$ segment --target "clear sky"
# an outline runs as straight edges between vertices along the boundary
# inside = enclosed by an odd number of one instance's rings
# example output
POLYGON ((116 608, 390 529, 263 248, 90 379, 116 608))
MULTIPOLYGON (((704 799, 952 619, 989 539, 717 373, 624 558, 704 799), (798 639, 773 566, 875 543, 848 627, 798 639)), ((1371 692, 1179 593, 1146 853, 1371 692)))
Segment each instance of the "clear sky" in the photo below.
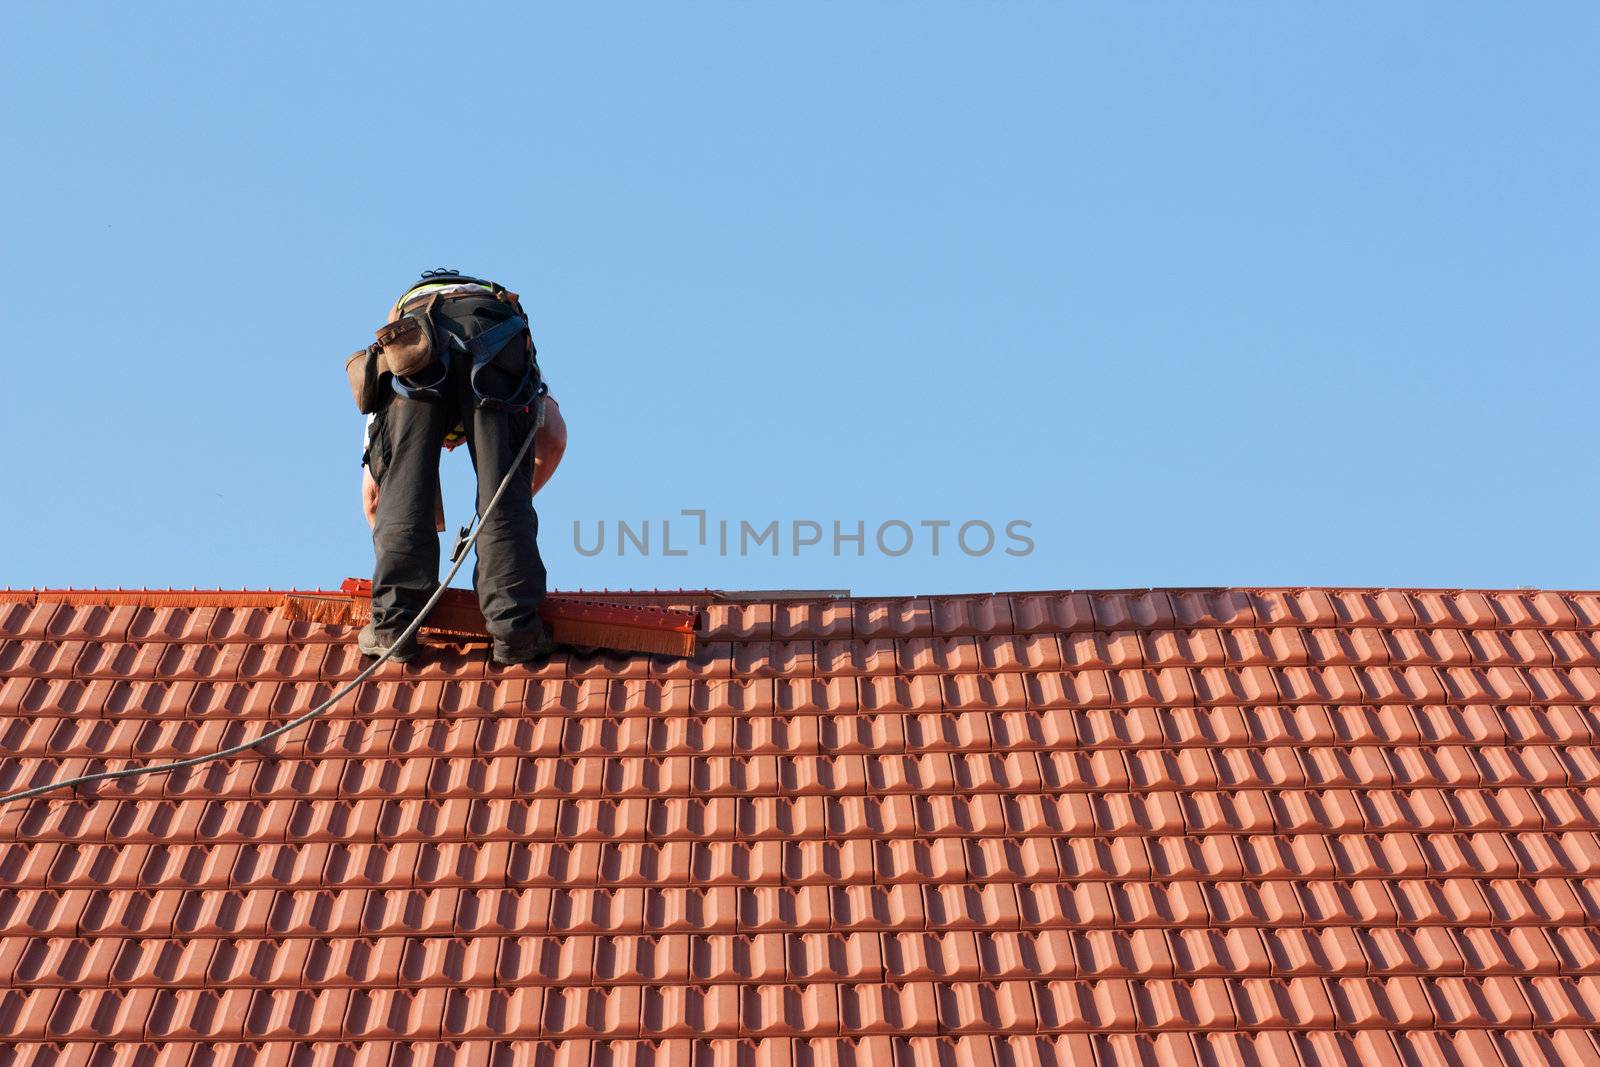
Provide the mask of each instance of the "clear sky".
MULTIPOLYGON (((371 545, 357 497, 360 427, 341 370, 409 279, 438 264, 492 277, 521 292, 572 435, 568 460, 538 502, 552 583, 561 587, 839 587, 888 593, 1159 585, 1328 584, 1600 587, 1595 451, 1600 323, 1600 11, 1593 4, 883 3, 14 5, 0 37, 4 227, 0 585, 316 586, 371 572, 371 545), (995 548, 969 557, 952 540, 969 521, 996 529, 995 548), (616 520, 652 527, 649 556, 616 540, 616 520), (739 522, 780 536, 740 554, 739 522), (822 544, 794 549, 794 521, 816 521, 822 544), (1003 527, 1016 519, 1033 546, 1025 557, 1003 527), (707 546, 682 510, 707 511, 707 546)), ((465 451, 445 458, 446 503, 453 524, 471 512, 465 451)))

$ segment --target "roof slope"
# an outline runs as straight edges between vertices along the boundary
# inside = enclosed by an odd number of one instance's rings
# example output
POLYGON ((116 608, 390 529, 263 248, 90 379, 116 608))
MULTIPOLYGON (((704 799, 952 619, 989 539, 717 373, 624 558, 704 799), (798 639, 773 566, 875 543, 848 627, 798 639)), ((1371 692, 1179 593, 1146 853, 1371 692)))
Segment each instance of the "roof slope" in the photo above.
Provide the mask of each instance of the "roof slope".
MULTIPOLYGON (((1595 1064, 1600 1053, 1600 594, 1322 590, 1156 591, 710 604, 698 659, 561 655, 537 672, 494 670, 481 648, 446 647, 371 684, 271 753, 0 810, 0 1037, 26 1063, 87 1063, 94 1043, 120 1043, 102 1063, 231 1063, 898 1064, 1595 1064)), ((262 607, 146 608, 0 602, 0 791, 114 762, 210 752, 307 709, 361 666, 348 632, 273 622, 262 607)))

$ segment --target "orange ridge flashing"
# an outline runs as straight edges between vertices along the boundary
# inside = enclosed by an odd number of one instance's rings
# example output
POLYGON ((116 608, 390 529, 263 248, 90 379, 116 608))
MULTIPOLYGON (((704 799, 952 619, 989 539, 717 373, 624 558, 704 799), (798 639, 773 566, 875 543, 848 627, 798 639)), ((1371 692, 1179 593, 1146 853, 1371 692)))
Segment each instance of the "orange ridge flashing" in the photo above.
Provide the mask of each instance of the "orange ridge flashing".
MULTIPOLYGON (((154 609, 272 609, 289 618, 335 625, 360 625, 370 617, 370 580, 349 578, 338 589, 276 590, 125 589, 111 590, 69 589, 0 590, 0 603, 61 604, 72 606, 126 606, 154 609)), ((540 613, 556 640, 567 644, 692 657, 700 621, 700 612, 610 599, 596 600, 557 595, 546 597, 540 613)), ((474 593, 467 589, 448 589, 436 607, 423 630, 465 638, 488 638, 488 633, 474 593)))
MULTIPOLYGON (((699 619, 698 611, 587 601, 553 595, 542 602, 540 614, 555 640, 564 644, 687 657, 694 655, 699 619)), ((290 618, 337 624, 358 623, 370 618, 371 581, 351 577, 343 583, 339 594, 293 594, 283 597, 281 611, 290 618)), ((472 638, 487 638, 488 632, 475 595, 467 589, 447 589, 430 616, 424 629, 472 638)))

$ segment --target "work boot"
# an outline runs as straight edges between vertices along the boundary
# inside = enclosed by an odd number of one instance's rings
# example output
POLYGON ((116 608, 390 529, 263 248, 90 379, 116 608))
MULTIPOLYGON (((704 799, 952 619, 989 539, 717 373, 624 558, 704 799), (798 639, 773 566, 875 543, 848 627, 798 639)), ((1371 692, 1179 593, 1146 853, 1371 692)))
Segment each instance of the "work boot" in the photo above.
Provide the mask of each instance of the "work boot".
MULTIPOLYGON (((370 657, 378 657, 389 651, 393 642, 379 636, 370 622, 360 630, 358 637, 358 648, 361 654, 370 657)), ((403 646, 395 648, 389 659, 396 662, 406 662, 416 654, 418 648, 415 633, 406 640, 403 646)))
POLYGON ((555 646, 547 630, 541 626, 537 631, 517 635, 512 641, 504 642, 498 639, 493 642, 492 653, 493 662, 498 666, 531 665, 541 663, 551 655, 555 646))

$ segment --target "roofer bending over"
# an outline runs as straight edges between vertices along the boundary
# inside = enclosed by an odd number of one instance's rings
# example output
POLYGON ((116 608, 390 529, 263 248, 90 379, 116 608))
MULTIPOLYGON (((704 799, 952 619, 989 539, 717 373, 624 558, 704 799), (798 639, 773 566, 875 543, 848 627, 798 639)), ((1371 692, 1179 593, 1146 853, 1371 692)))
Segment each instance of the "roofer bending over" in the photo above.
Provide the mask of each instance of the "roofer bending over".
MULTIPOLYGON (((537 518, 531 498, 553 474, 565 449, 566 425, 541 376, 527 321, 517 296, 493 282, 440 270, 427 272, 396 302, 377 344, 352 356, 347 368, 360 409, 369 413, 363 464, 363 506, 373 533, 376 562, 372 586, 372 621, 358 636, 362 654, 381 656, 414 619, 437 586, 440 553, 437 532, 444 529, 438 472, 440 449, 467 443, 477 475, 477 510, 482 517, 473 582, 491 638, 493 659, 500 664, 526 663, 546 657, 553 646, 538 613, 546 591, 546 573, 537 545, 537 518), (493 511, 484 513, 528 436, 537 430, 534 446, 493 511)), ((391 658, 404 661, 417 650, 414 637, 391 658)))

